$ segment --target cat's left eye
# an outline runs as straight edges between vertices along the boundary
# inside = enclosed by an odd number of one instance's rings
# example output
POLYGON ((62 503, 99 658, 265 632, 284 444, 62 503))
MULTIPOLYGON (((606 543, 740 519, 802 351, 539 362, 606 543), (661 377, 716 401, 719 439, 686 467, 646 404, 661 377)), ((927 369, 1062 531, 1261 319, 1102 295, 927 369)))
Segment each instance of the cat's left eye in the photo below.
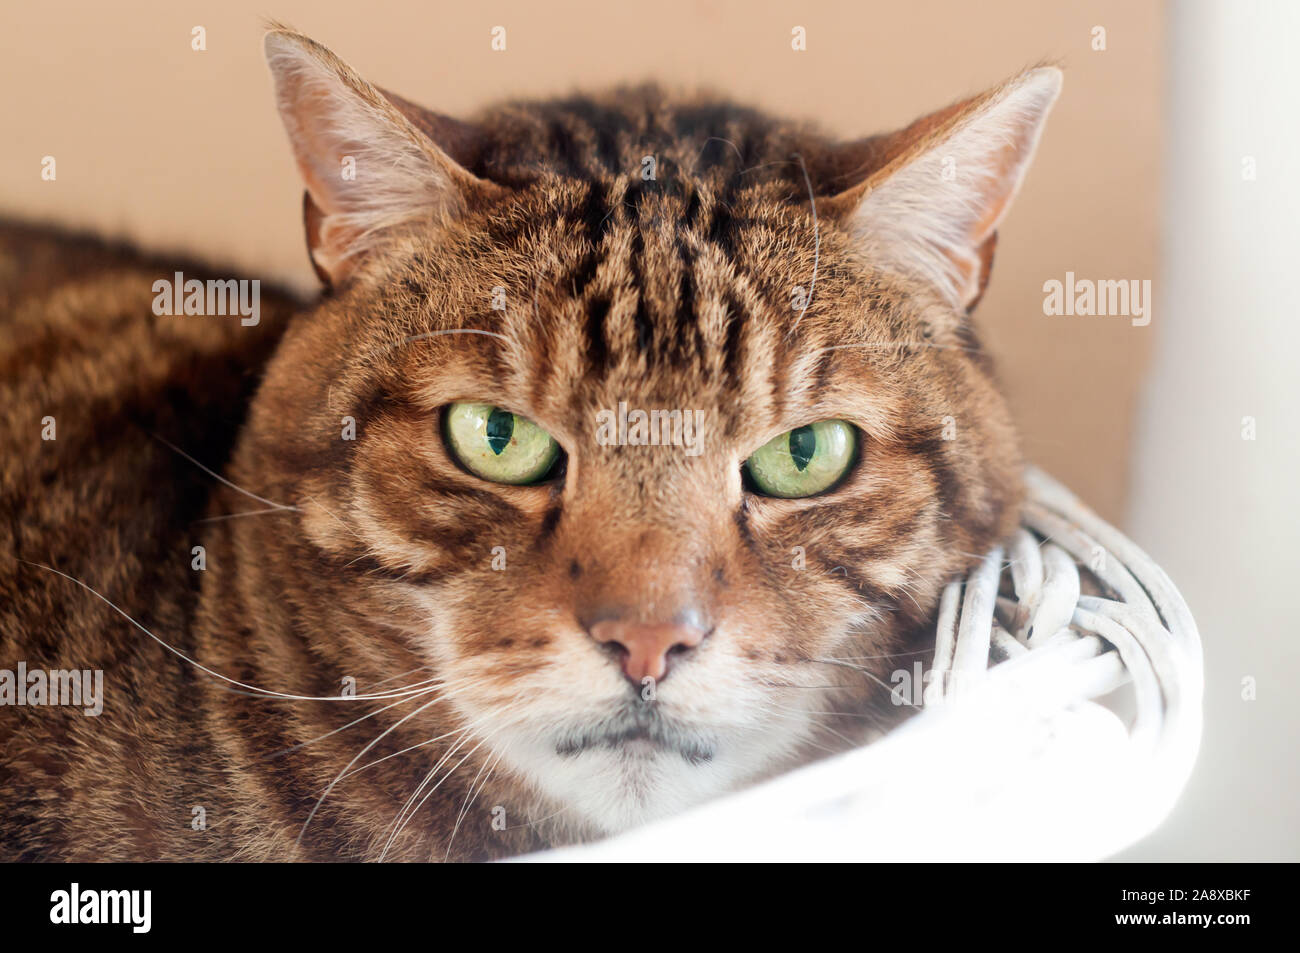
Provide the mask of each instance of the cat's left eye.
POLYGON ((745 462, 744 467, 754 488, 764 495, 785 498, 809 497, 826 491, 839 482, 852 466, 857 451, 857 432, 854 426, 843 420, 826 420, 788 431, 771 440, 757 451, 745 462))
POLYGON ((561 455, 559 444, 547 432, 527 418, 490 404, 480 403, 454 403, 447 408, 444 418, 445 441, 451 454, 470 472, 488 481, 516 485, 541 482, 553 471, 561 455))

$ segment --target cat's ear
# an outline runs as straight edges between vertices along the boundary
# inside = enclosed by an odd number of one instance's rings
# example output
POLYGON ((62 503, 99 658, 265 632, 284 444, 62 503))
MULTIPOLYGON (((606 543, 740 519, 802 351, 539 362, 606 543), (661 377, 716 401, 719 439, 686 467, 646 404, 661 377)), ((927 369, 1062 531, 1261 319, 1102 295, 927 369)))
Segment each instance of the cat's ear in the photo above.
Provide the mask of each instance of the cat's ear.
POLYGON ((846 146, 839 166, 869 169, 859 181, 817 206, 845 223, 858 236, 868 257, 883 267, 921 278, 935 286, 954 307, 968 312, 982 295, 991 267, 997 229, 1029 165, 1047 115, 1060 90, 1062 78, 1058 68, 1041 67, 1027 71, 999 87, 918 120, 901 131, 846 146))
POLYGON ((471 152, 472 128, 424 111, 371 85, 325 48, 304 36, 285 29, 273 29, 265 36, 264 49, 274 82, 276 102, 306 187, 304 213, 309 251, 318 275, 329 285, 340 285, 368 252, 395 230, 415 224, 444 224, 475 205, 499 198, 505 189, 471 174, 449 154, 471 152))

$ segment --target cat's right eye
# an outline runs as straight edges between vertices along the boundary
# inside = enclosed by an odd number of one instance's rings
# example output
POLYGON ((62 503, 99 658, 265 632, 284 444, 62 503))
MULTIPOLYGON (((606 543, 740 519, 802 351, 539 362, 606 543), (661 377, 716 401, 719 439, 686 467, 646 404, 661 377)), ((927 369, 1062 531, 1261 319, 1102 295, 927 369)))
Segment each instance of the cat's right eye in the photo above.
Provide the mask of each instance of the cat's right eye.
POLYGON ((445 441, 451 455, 470 472, 486 480, 503 484, 522 485, 540 482, 551 474, 561 456, 559 444, 547 432, 525 417, 487 403, 453 403, 445 411, 443 427, 445 441))

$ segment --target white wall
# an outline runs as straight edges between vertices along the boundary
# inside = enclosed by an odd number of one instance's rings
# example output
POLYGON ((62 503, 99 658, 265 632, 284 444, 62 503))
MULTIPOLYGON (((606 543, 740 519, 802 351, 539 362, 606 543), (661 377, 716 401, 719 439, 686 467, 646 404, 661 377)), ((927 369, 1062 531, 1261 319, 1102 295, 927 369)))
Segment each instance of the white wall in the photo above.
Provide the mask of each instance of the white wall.
POLYGON ((1198 767, 1182 802, 1159 832, 1124 855, 1128 859, 1300 860, 1300 477, 1300 147, 1300 3, 1195 0, 1170 4, 1164 262, 1155 291, 1156 356, 1140 413, 1127 532, 1165 567, 1184 594, 1198 622, 1206 654, 1205 739, 1198 767), (1257 680, 1257 701, 1243 700, 1242 679, 1257 680), (1242 439, 1243 416, 1256 420, 1256 440, 1242 439), (1244 156, 1256 161, 1256 180, 1243 180, 1244 156))

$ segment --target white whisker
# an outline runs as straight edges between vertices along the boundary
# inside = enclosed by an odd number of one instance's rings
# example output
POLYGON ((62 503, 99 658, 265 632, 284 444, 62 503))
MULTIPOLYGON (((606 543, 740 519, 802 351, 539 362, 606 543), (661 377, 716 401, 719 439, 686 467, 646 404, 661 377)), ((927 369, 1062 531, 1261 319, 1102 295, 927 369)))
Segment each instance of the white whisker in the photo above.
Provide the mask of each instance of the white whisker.
POLYGON ((402 724, 421 713, 442 699, 434 698, 401 718, 369 743, 353 758, 326 788, 309 813, 295 842, 300 845, 306 830, 311 821, 328 795, 342 778, 345 772, 349 769, 363 756, 384 738, 402 724))
POLYGON ((172 654, 212 677, 261 696, 290 700, 339 701, 353 702, 363 700, 392 698, 407 694, 412 690, 384 693, 356 695, 312 696, 281 692, 263 688, 236 680, 211 669, 177 649, 156 635, 109 599, 82 581, 55 568, 26 560, 18 559, 22 563, 54 573, 79 586, 103 602, 142 632, 172 654))
POLYGON ((296 510, 294 506, 278 503, 260 496, 240 487, 203 464, 159 435, 150 432, 150 436, 178 454, 215 479, 240 493, 277 510, 296 510))

